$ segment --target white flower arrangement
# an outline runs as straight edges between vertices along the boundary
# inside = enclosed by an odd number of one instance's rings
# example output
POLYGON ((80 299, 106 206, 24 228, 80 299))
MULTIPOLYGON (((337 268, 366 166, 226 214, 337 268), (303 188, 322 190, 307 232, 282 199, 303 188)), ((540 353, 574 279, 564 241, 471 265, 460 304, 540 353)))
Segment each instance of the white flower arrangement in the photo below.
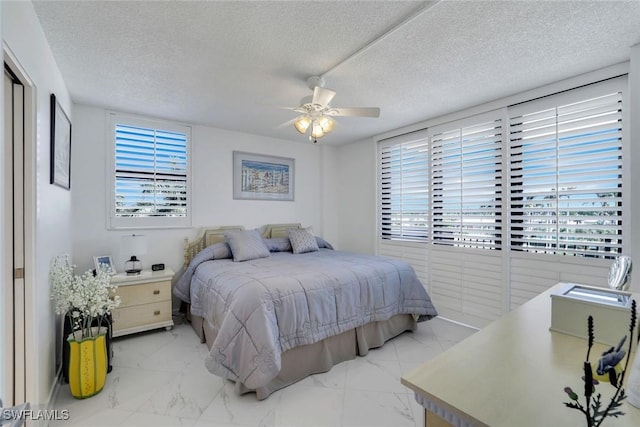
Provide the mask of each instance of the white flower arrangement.
POLYGON ((74 275, 75 266, 71 265, 67 256, 56 256, 51 261, 49 276, 52 284, 52 290, 51 299, 55 301, 55 313, 68 316, 72 327, 72 333, 77 340, 96 335, 100 330, 104 317, 109 315, 113 309, 119 306, 121 297, 112 295, 112 291, 118 288, 111 284, 110 275, 106 266, 102 265, 97 269, 95 275, 91 269, 80 275, 74 275))

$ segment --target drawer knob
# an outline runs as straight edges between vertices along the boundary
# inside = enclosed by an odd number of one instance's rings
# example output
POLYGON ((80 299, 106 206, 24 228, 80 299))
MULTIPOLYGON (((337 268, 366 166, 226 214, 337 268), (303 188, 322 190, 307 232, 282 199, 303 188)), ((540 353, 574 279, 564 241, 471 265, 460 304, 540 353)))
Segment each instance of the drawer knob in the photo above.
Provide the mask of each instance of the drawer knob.
POLYGON ((160 294, 160 290, 154 290, 153 293, 154 295, 158 295, 160 294))
POLYGON ((156 310, 155 312, 154 310, 154 314, 155 316, 160 315, 160 310, 156 310))

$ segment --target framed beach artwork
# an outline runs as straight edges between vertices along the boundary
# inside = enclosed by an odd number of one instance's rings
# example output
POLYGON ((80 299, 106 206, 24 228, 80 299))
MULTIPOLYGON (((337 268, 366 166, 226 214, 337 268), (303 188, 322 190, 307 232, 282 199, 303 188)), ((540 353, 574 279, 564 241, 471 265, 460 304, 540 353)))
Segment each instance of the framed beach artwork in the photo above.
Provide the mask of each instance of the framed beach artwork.
POLYGON ((295 159, 235 151, 233 151, 233 199, 294 201, 294 173, 295 159))
POLYGON ((71 155, 71 123, 68 117, 56 99, 55 95, 51 93, 50 102, 51 113, 50 124, 50 184, 54 184, 66 189, 70 189, 71 155))

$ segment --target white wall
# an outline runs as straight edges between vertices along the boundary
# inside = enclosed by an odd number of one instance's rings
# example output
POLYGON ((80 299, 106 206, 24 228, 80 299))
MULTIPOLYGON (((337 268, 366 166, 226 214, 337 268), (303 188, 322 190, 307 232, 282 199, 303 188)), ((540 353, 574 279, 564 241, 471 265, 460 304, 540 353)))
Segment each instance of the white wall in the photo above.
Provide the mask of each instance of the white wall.
POLYGON ((371 254, 375 253, 376 231, 376 195, 377 188, 376 165, 377 147, 375 141, 369 139, 339 147, 337 157, 338 175, 336 191, 338 203, 337 207, 339 222, 339 235, 338 244, 342 250, 371 254))
MULTIPOLYGON (((201 226, 242 225, 248 228, 258 227, 268 223, 300 222, 305 226, 312 226, 316 234, 326 236, 335 235, 335 220, 324 218, 323 207, 326 202, 322 191, 333 178, 332 154, 335 148, 302 142, 294 142, 201 126, 192 126, 192 194, 193 227, 189 229, 153 229, 136 231, 147 236, 149 242, 148 255, 141 257, 145 268, 152 263, 162 262, 176 271, 182 266, 182 246, 184 237, 194 238, 201 226), (232 196, 232 154, 234 150, 295 158, 295 200, 291 202, 234 200, 232 196)), ((112 254, 116 268, 121 270, 127 256, 120 253, 120 238, 133 230, 107 230, 106 162, 107 150, 105 123, 107 114, 104 109, 75 104, 74 111, 72 162, 73 214, 73 245, 74 261, 80 270, 92 268, 92 255, 112 254)))
MULTIPOLYGON (((25 201, 34 207, 31 217, 24 220, 32 225, 34 233, 27 245, 35 249, 27 261, 26 277, 32 284, 33 301, 27 303, 27 323, 32 325, 35 336, 33 342, 26 343, 32 349, 27 376, 27 398, 33 406, 46 404, 55 379, 55 318, 49 296, 48 265, 54 255, 71 252, 71 192, 49 184, 49 157, 50 119, 49 98, 51 93, 55 93, 63 109, 71 116, 71 101, 60 72, 53 57, 31 2, 2 2, 2 37, 5 48, 28 76, 35 86, 34 102, 35 106, 34 124, 36 128, 34 140, 26 141, 26 149, 32 152, 32 163, 26 168, 36 172, 28 180, 34 185, 33 199, 25 201)), ((2 254, 4 259, 9 254, 2 254)))

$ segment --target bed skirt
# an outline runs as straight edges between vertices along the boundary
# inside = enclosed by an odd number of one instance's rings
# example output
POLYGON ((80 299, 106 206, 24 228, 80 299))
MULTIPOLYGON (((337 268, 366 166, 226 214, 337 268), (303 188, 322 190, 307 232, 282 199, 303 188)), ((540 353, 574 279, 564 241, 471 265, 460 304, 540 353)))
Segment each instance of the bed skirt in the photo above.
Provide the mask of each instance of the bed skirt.
MULTIPOLYGON (((255 392, 258 400, 262 400, 268 397, 271 393, 296 382, 312 374, 327 372, 336 364, 353 359, 358 355, 363 356, 367 354, 370 349, 382 346, 388 340, 408 330, 416 330, 417 322, 413 315, 402 314, 394 316, 387 321, 373 322, 335 336, 329 337, 322 341, 312 344, 300 346, 286 351, 281 355, 281 370, 275 378, 264 386, 257 389, 250 389, 240 382, 235 382, 235 393, 240 394, 255 392)), ((210 348, 215 337, 214 329, 204 318, 187 314, 187 318, 200 339, 210 348)))

